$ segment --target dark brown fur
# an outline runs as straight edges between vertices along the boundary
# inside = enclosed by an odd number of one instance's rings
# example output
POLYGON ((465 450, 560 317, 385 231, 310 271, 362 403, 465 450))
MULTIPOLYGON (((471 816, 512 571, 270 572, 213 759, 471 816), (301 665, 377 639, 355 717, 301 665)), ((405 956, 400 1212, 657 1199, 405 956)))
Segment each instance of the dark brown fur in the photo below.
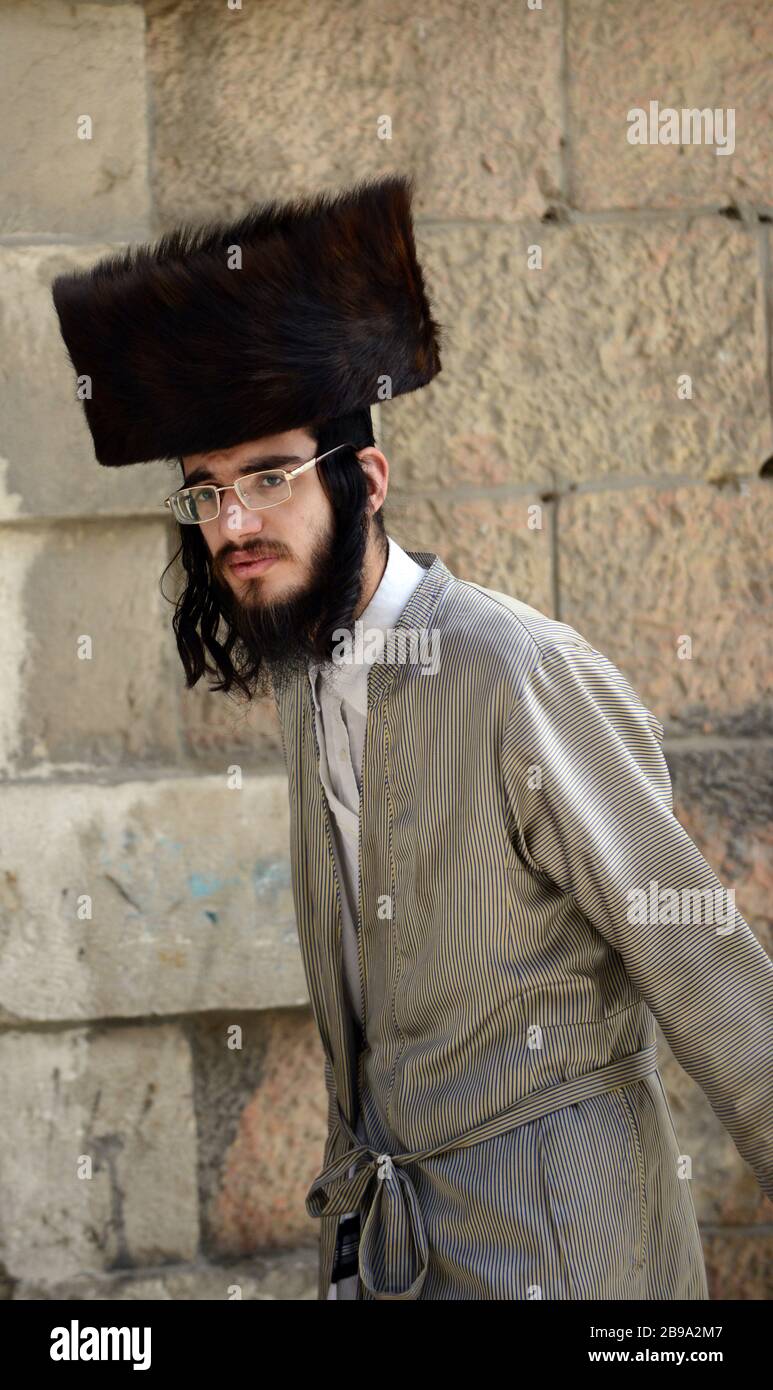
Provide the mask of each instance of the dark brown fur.
POLYGON ((236 222, 178 227, 156 242, 105 257, 88 271, 61 275, 53 281, 52 293, 63 337, 77 375, 91 377, 93 399, 82 401, 99 463, 110 466, 202 453, 345 414, 378 401, 381 377, 390 377, 393 396, 425 386, 440 370, 440 327, 433 318, 415 248, 411 211, 413 176, 395 174, 339 192, 302 196, 285 203, 258 203, 236 222), (242 269, 228 269, 229 247, 241 247, 242 269))

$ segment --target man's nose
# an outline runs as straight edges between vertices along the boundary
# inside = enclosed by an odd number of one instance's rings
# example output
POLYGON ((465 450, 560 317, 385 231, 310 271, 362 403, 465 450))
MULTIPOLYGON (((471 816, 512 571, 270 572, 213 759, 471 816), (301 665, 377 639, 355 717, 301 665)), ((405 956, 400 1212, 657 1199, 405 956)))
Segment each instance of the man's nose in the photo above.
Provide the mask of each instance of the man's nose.
POLYGON ((253 510, 244 506, 231 488, 221 494, 221 506, 219 518, 220 529, 223 539, 231 539, 246 534, 257 534, 264 528, 264 509, 253 510))

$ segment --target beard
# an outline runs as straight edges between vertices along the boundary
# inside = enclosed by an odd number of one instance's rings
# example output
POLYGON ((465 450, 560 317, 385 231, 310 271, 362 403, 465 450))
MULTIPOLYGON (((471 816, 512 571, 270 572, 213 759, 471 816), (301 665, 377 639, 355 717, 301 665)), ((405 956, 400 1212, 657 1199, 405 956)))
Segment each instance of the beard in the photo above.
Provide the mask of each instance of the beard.
POLYGON ((341 552, 335 525, 328 532, 319 536, 312 547, 307 580, 285 597, 261 600, 261 581, 248 581, 250 588, 245 597, 238 597, 220 575, 220 566, 213 566, 212 583, 218 594, 222 611, 232 628, 235 641, 252 675, 255 696, 265 697, 306 676, 310 662, 324 662, 329 659, 332 638, 322 639, 334 619, 336 628, 347 626, 347 619, 338 620, 342 589, 355 579, 357 595, 361 594, 365 555, 365 546, 351 574, 343 574, 340 559, 341 552))

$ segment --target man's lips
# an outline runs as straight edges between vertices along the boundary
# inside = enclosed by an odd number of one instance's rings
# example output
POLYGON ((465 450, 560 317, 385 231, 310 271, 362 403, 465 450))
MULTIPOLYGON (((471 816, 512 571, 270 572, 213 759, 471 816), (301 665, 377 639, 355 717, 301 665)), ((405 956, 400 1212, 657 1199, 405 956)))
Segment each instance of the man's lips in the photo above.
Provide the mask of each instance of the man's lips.
POLYGON ((258 553, 253 551, 244 551, 231 556, 228 562, 233 570, 240 573, 250 571, 260 572, 281 557, 275 554, 258 553))

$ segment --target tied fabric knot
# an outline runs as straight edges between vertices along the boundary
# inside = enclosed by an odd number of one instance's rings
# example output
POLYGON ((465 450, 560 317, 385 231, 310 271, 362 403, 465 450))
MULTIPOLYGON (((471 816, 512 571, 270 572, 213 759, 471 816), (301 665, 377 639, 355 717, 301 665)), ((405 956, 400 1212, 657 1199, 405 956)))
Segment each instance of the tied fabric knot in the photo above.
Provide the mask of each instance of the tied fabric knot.
POLYGON ((361 1230, 358 1259, 359 1276, 367 1292, 376 1300, 416 1300, 425 1281, 428 1265, 428 1244, 417 1195, 405 1167, 457 1149, 473 1146, 569 1105, 624 1086, 657 1071, 657 1040, 637 1051, 597 1069, 528 1094, 503 1111, 484 1120, 465 1133, 412 1153, 378 1153, 358 1139, 337 1102, 339 1126, 353 1146, 331 1163, 316 1177, 306 1196, 306 1210, 311 1217, 342 1215, 355 1210, 360 1210, 361 1230))
POLYGON ((357 1208, 362 1213, 358 1260, 360 1280, 375 1300, 412 1300, 417 1298, 425 1279, 428 1265, 428 1245, 417 1195, 404 1165, 414 1161, 414 1154, 392 1155, 377 1152, 364 1144, 359 1144, 328 1166, 315 1180, 307 1193, 306 1208, 310 1216, 342 1215, 357 1208))

